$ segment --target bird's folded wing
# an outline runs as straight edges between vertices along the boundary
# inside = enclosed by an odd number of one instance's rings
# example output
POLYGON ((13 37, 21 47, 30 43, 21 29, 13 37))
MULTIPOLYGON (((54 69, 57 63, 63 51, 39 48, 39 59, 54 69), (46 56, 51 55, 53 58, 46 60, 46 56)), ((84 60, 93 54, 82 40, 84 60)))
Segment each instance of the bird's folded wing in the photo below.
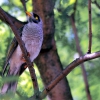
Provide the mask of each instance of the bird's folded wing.
MULTIPOLYGON (((8 50, 8 51, 5 64, 3 68, 4 68, 2 74, 3 77, 4 75, 6 70, 9 63, 9 59, 10 59, 13 53, 18 45, 18 43, 15 37, 14 37, 12 41, 8 50)), ((22 33, 23 27, 18 30, 21 37, 22 35, 22 33)))

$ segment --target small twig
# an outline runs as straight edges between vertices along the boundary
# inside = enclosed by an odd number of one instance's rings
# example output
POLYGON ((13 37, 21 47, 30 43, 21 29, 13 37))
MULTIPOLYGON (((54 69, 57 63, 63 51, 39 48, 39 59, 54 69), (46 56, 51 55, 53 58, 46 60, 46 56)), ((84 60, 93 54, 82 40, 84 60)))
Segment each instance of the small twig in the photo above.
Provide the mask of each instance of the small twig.
POLYGON ((24 8, 24 11, 27 11, 26 6, 26 0, 20 0, 20 1, 22 4, 24 8))
MULTIPOLYGON (((27 10, 26 6, 26 2, 28 1, 25 0, 20 0, 21 4, 22 3, 24 10, 24 12, 28 11, 27 10)), ((26 12, 25 14, 26 14, 26 18, 27 16, 26 12)))
POLYGON ((92 31, 91 18, 91 0, 88 0, 88 7, 89 19, 89 41, 88 52, 86 53, 91 53, 92 41, 92 31))
POLYGON ((77 4, 77 0, 76 1, 74 5, 73 10, 74 10, 72 16, 72 17, 75 22, 75 17, 74 17, 76 12, 77 4))
POLYGON ((100 5, 98 4, 96 0, 95 0, 91 3, 94 3, 100 10, 100 5))
POLYGON ((6 13, 5 13, 1 7, 0 8, 0 12, 7 22, 7 24, 8 22, 12 30, 13 31, 17 41, 18 41, 20 47, 23 53, 23 55, 25 59, 28 66, 31 77, 33 85, 35 91, 39 91, 38 85, 36 77, 35 72, 32 66, 33 66, 32 62, 31 62, 29 57, 27 55, 27 51, 21 38, 19 35, 17 28, 16 28, 10 18, 11 17, 8 17, 6 13))

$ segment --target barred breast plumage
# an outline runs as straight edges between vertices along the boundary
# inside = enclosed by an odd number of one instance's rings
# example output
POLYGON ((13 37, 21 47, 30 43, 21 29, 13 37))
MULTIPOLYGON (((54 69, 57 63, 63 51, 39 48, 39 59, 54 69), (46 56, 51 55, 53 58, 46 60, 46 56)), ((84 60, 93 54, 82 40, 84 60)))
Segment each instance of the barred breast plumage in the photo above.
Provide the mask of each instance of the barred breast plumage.
POLYGON ((38 55, 40 51, 43 39, 43 31, 42 27, 41 27, 35 23, 27 23, 29 24, 25 25, 24 29, 23 27, 22 38, 23 42, 24 40, 25 46, 27 49, 27 51, 31 54, 30 58, 32 62, 38 55))

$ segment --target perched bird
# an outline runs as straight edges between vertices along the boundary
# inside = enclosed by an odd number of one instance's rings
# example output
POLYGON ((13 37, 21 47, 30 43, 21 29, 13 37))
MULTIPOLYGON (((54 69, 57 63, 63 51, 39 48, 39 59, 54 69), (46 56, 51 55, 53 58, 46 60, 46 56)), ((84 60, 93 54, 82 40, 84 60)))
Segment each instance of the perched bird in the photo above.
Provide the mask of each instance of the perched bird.
MULTIPOLYGON (((43 26, 41 18, 37 15, 38 14, 26 12, 28 20, 28 22, 22 27, 20 31, 20 35, 24 43, 28 53, 28 55, 30 58, 31 62, 35 61, 34 60, 38 55, 41 49, 42 44, 43 40, 43 26)), ((4 65, 3 76, 8 68, 8 70, 6 77, 7 76, 19 76, 22 72, 24 67, 22 67, 26 65, 26 63, 21 50, 19 45, 18 44, 17 40, 14 38, 8 51, 8 53, 5 66, 4 65), (9 68, 8 67, 7 69, 8 63, 10 67, 9 68)), ((15 81, 11 82, 5 83, 4 84, 1 90, 1 94, 4 94, 8 92, 8 91, 12 91, 15 92, 17 87, 17 82, 15 81)))

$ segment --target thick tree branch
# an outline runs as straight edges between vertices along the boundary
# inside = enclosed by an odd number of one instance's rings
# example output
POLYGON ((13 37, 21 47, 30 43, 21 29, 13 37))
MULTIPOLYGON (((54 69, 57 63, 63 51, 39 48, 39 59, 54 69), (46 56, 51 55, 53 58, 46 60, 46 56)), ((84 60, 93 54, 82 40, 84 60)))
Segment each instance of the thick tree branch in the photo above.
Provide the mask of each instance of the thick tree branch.
POLYGON ((5 12, 4 12, 2 8, 0 8, 0 12, 2 15, 4 20, 6 20, 6 21, 10 26, 15 35, 16 38, 23 53, 23 55, 25 59, 28 66, 31 77, 34 89, 36 90, 34 91, 39 91, 38 88, 37 80, 36 77, 35 72, 32 66, 33 66, 32 62, 31 62, 29 57, 27 55, 27 51, 22 40, 21 41, 21 37, 20 37, 16 27, 15 26, 12 21, 10 17, 9 18, 5 12))

